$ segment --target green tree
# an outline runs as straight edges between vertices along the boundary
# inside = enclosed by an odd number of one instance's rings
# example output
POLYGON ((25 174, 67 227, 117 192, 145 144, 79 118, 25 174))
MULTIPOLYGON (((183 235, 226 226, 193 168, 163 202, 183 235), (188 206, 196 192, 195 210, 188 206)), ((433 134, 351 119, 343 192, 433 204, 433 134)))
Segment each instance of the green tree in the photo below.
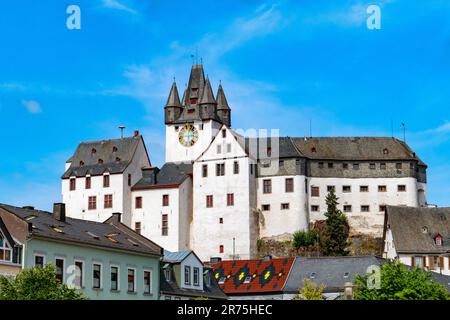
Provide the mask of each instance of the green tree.
POLYGON ((294 232, 293 236, 292 245, 295 249, 298 249, 304 247, 304 248, 309 247, 315 245, 317 237, 317 232, 314 230, 302 231, 304 230, 300 230, 295 232, 294 232))
POLYGON ((372 283, 370 277, 374 276, 370 274, 363 276, 357 276, 354 281, 356 287, 354 293, 354 299, 359 300, 449 300, 450 296, 444 286, 439 283, 434 282, 430 273, 423 272, 420 268, 415 268, 411 269, 398 262, 388 263, 381 266, 380 281, 380 286, 372 288, 368 283, 372 283))
POLYGON ((338 200, 333 189, 331 189, 326 198, 327 210, 325 214, 326 220, 326 225, 321 234, 321 247, 322 253, 326 256, 344 256, 350 254, 347 249, 350 244, 348 240, 349 234, 349 227, 347 217, 337 208, 338 200))
POLYGON ((310 280, 305 278, 303 281, 303 287, 299 290, 299 294, 295 296, 294 296, 293 300, 322 300, 324 299, 323 294, 324 288, 325 290, 325 285, 321 284, 320 287, 310 280))
POLYGON ((61 283, 56 277, 55 268, 53 265, 47 265, 42 268, 36 267, 21 270, 14 280, 10 277, 0 276, 0 300, 83 300, 87 298, 84 295, 75 289, 70 288, 66 285, 61 283))

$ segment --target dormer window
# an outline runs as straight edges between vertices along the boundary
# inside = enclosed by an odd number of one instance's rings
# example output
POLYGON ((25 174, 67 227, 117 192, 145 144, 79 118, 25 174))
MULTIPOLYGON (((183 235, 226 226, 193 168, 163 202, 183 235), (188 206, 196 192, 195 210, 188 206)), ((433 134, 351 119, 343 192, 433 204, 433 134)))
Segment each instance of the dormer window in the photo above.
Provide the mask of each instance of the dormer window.
POLYGON ((84 161, 81 160, 79 163, 80 166, 84 166, 84 161))
POLYGON ((97 149, 93 148, 91 150, 91 154, 94 155, 95 155, 97 151, 95 150, 97 149))
POLYGON ((439 234, 437 234, 434 239, 435 245, 438 246, 442 246, 443 244, 443 237, 439 234))
POLYGON ((98 164, 103 164, 103 159, 98 159, 98 164))
POLYGON ((114 153, 118 151, 118 148, 115 146, 113 146, 112 151, 114 153))
POLYGON ((386 155, 390 154, 389 153, 389 150, 386 148, 383 149, 383 154, 386 155))
POLYGON ((428 228, 425 226, 423 226, 422 229, 422 233, 427 233, 428 232, 428 228))
POLYGON ((116 157, 115 161, 116 159, 116 162, 120 162, 121 160, 121 158, 120 157, 116 157))
POLYGON ((312 147, 311 150, 312 153, 316 153, 316 148, 314 147, 312 147))

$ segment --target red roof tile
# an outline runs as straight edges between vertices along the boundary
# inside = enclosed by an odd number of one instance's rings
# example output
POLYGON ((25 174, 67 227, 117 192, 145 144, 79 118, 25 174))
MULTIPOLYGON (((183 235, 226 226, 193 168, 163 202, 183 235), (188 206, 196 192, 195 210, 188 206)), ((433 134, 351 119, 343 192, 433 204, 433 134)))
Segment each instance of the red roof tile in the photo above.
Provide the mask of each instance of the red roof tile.
POLYGON ((260 260, 236 260, 222 261, 218 263, 209 265, 213 268, 215 278, 218 282, 221 289, 227 294, 263 293, 274 292, 278 292, 282 291, 284 285, 295 258, 280 258, 282 259, 260 260))

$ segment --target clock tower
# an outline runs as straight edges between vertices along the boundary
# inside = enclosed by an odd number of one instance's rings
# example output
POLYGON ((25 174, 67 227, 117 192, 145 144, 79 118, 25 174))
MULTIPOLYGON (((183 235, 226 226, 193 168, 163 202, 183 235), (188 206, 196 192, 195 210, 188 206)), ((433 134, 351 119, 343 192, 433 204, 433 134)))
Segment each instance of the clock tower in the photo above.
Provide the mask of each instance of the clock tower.
POLYGON ((200 63, 192 66, 188 85, 180 102, 177 86, 175 82, 172 85, 165 108, 166 140, 166 162, 192 162, 204 152, 222 125, 231 126, 231 110, 228 104, 221 84, 215 98, 209 78, 205 78, 203 67, 200 63))

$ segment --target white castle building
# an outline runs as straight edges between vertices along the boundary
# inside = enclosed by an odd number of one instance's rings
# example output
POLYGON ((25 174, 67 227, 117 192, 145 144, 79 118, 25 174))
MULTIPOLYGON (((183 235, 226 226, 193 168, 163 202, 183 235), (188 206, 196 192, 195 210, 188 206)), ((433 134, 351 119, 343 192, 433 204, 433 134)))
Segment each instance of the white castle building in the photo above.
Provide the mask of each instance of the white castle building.
POLYGON ((62 194, 68 216, 95 221, 104 221, 114 212, 123 212, 123 222, 170 251, 192 249, 204 260, 214 257, 247 259, 256 256, 257 240, 261 238, 280 238, 309 227, 310 223, 324 218, 326 194, 333 187, 339 199, 340 206, 349 218, 352 232, 382 236, 385 205, 420 207, 426 205, 426 166, 405 142, 389 137, 356 137, 296 138, 292 137, 266 138, 244 137, 231 128, 231 111, 221 84, 215 96, 201 65, 193 65, 188 85, 181 101, 174 81, 165 108, 166 144, 166 163, 160 168, 152 167, 143 138, 136 131, 133 137, 81 143, 66 164, 66 170, 62 178, 62 194))

